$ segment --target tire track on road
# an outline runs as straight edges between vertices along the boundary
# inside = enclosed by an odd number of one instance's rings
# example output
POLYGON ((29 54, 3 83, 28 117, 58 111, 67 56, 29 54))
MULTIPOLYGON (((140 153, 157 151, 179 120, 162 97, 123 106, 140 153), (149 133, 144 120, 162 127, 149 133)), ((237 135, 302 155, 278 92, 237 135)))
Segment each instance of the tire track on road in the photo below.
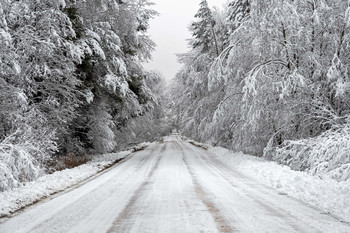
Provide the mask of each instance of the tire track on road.
POLYGON ((183 149, 179 143, 175 142, 178 146, 180 150, 182 155, 182 159, 191 177, 195 192, 198 197, 205 206, 212 217, 217 227, 217 230, 222 233, 227 233, 236 232, 236 230, 231 227, 228 223, 228 222, 221 214, 219 210, 215 205, 210 199, 198 182, 198 180, 194 174, 193 168, 191 167, 185 157, 185 155, 183 149))
POLYGON ((125 207, 119 215, 115 220, 112 225, 107 232, 109 233, 116 232, 128 232, 128 231, 132 226, 132 224, 126 224, 128 219, 132 219, 132 218, 136 213, 132 212, 134 211, 135 204, 142 194, 149 189, 153 182, 151 179, 154 173, 157 169, 158 168, 162 158, 161 154, 166 150, 167 144, 165 143, 158 154, 158 157, 154 165, 147 174, 145 178, 145 181, 141 184, 139 186, 130 199, 125 207))
MULTIPOLYGON (((306 222, 284 210, 277 207, 272 203, 265 199, 260 195, 259 196, 262 200, 256 199, 248 190, 241 186, 240 187, 236 184, 223 173, 224 170, 234 176, 237 174, 230 170, 223 164, 219 161, 213 159, 218 167, 214 166, 212 161, 211 161, 205 156, 203 152, 198 153, 190 147, 186 146, 186 149, 190 150, 200 158, 201 160, 206 161, 207 165, 213 173, 218 175, 224 179, 228 183, 239 193, 244 197, 252 201, 260 206, 272 215, 278 218, 284 222, 294 230, 297 232, 301 232, 308 233, 309 231, 299 227, 295 222, 296 221, 303 222, 307 224, 306 222), (295 221, 289 221, 294 219, 295 221), (244 194, 241 193, 243 190, 244 194)), ((243 184, 256 191, 261 192, 255 188, 246 183, 243 184)), ((249 180, 251 180, 242 174, 238 173, 239 178, 243 178, 249 180)), ((317 232, 320 232, 315 227, 308 225, 308 227, 313 229, 317 232)), ((268 195, 271 195, 264 192, 262 192, 268 195)))
MULTIPOLYGON (((100 192, 102 187, 107 183, 111 182, 116 179, 115 175, 108 177, 103 181, 99 183, 92 188, 87 192, 79 196, 79 198, 75 197, 71 202, 64 203, 64 205, 57 211, 51 214, 44 220, 38 224, 34 225, 30 230, 30 232, 34 231, 41 228, 46 225, 50 225, 50 221, 55 218, 60 214, 58 213, 63 213, 67 209, 71 208, 73 204, 74 205, 80 202, 90 196, 95 192, 100 192)), ((119 164, 113 166, 104 172, 100 175, 93 177, 90 182, 95 180, 107 173, 112 172, 113 168, 119 167, 128 162, 136 160, 134 156, 139 156, 135 153, 144 153, 147 151, 143 150, 142 152, 136 152, 130 155, 128 159, 119 164)), ((125 180, 127 180, 131 177, 134 172, 142 167, 146 161, 150 160, 151 156, 143 155, 142 154, 142 158, 138 160, 133 171, 130 171, 125 180)), ((68 191, 64 192, 64 194, 72 192, 76 189, 85 185, 84 183, 75 188, 68 191)), ((148 154, 154 153, 159 147, 153 147, 148 154)), ((117 181, 123 185, 122 179, 117 181)), ((51 198, 53 199, 57 197, 51 198)), ((61 215, 64 216, 64 214, 61 215)))

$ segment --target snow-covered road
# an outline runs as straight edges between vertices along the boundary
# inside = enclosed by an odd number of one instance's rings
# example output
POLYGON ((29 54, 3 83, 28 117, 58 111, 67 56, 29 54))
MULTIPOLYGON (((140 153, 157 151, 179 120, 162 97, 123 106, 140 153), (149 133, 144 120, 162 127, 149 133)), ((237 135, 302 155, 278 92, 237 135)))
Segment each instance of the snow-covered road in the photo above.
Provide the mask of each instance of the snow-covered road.
POLYGON ((228 169, 226 165, 216 160, 206 151, 181 140, 175 136, 170 136, 164 142, 153 145, 142 151, 136 153, 117 165, 83 185, 36 204, 10 219, 0 224, 0 233, 31 232, 119 232, 123 233, 130 232, 139 233, 143 232, 158 233, 177 232, 181 233, 210 232, 343 232, 350 232, 350 226, 332 217, 289 197, 280 194, 275 190, 267 187, 247 177, 236 171, 228 169))

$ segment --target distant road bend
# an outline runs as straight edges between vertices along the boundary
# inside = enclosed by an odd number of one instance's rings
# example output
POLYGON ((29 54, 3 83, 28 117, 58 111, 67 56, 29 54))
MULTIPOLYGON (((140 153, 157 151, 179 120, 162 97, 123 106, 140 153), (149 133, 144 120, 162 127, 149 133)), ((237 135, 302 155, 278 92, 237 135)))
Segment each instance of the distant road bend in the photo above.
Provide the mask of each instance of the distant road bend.
POLYGON ((162 143, 158 143, 134 154, 121 163, 99 176, 76 188, 39 203, 18 214, 0 225, 0 233, 35 232, 79 232, 83 233, 92 232, 100 233, 105 232, 162 233, 231 232, 279 232, 303 232, 307 233, 316 232, 350 232, 349 225, 291 198, 281 195, 275 190, 267 187, 233 170, 228 169, 225 165, 216 160, 205 150, 194 146, 174 136, 170 136, 162 143))

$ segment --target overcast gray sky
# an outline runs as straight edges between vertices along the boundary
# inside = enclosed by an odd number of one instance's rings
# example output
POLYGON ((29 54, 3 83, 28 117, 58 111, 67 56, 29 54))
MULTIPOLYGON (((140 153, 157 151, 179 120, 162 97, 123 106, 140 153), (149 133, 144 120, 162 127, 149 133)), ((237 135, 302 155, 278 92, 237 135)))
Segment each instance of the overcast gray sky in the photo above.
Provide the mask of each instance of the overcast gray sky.
MULTIPOLYGON (((186 40, 192 37, 188 29, 188 27, 193 20, 195 15, 199 8, 199 4, 201 0, 152 0, 156 4, 153 8, 158 11, 161 15, 157 17, 150 22, 150 28, 149 33, 157 45, 156 50, 153 54, 153 60, 145 65, 146 69, 159 71, 167 80, 171 80, 179 70, 181 66, 177 61, 175 53, 182 53, 189 50, 188 45, 186 40)), ((227 0, 207 0, 210 7, 216 6, 221 8, 227 0)))

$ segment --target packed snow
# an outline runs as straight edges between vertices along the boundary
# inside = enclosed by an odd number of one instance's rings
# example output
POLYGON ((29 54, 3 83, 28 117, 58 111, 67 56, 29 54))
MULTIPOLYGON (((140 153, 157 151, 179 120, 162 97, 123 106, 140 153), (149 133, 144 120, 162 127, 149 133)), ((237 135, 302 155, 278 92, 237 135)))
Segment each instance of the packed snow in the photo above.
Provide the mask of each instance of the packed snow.
POLYGON ((56 173, 29 184, 21 190, 17 189, 17 195, 12 198, 12 205, 16 205, 16 199, 25 201, 27 196, 48 196, 50 191, 62 189, 67 186, 77 184, 78 180, 85 181, 76 186, 22 211, 10 218, 4 218, 0 226, 0 232, 138 232, 189 232, 279 232, 337 232, 342 233, 350 231, 350 224, 340 220, 339 215, 346 221, 346 198, 343 203, 332 202, 337 194, 344 196, 350 191, 343 186, 337 186, 339 192, 333 194, 323 189, 325 184, 330 189, 336 188, 336 184, 329 180, 320 180, 305 173, 296 172, 272 162, 239 153, 234 153, 222 148, 208 146, 193 141, 185 142, 176 135, 164 138, 162 142, 150 144, 147 148, 132 155, 122 163, 90 179, 85 178, 97 173, 100 168, 119 158, 123 158, 133 151, 100 156, 86 165, 56 173), (313 208, 320 202, 327 203, 335 208, 340 208, 338 212, 313 208), (309 197, 308 201, 299 197, 309 197), (328 200, 323 197, 327 193, 328 200), (22 192, 23 196, 18 195, 22 192))
MULTIPOLYGON (((281 194, 275 189, 262 184, 229 165, 227 158, 222 154, 222 162, 212 153, 220 151, 196 146, 182 140, 176 136, 171 136, 134 154, 120 164, 76 187, 37 204, 23 211, 8 219, 4 218, 0 226, 0 232, 10 233, 23 232, 122 232, 159 232, 163 233, 172 232, 190 233, 197 232, 267 232, 271 233, 292 232, 337 232, 341 233, 350 232, 350 224, 345 223, 334 217, 295 199, 281 194)), ((257 163, 245 156, 240 156, 249 163, 257 163)))
POLYGON ((222 147, 212 147, 205 145, 203 145, 208 147, 208 151, 216 158, 231 168, 240 172, 262 183, 272 187, 278 190, 280 194, 289 196, 295 198, 313 206, 320 208, 325 213, 329 213, 342 218, 345 222, 350 222, 350 180, 346 181, 337 181, 328 177, 316 176, 311 175, 306 172, 295 171, 286 166, 280 165, 275 162, 242 153, 235 153, 222 147))
POLYGON ((117 161, 124 158, 134 152, 152 144, 153 143, 141 143, 131 149, 117 153, 113 153, 94 156, 92 160, 87 163, 71 169, 67 169, 40 177, 38 180, 26 183, 19 187, 8 191, 0 192, 0 217, 8 216, 16 211, 61 191, 65 190, 89 179, 112 165, 117 161))

